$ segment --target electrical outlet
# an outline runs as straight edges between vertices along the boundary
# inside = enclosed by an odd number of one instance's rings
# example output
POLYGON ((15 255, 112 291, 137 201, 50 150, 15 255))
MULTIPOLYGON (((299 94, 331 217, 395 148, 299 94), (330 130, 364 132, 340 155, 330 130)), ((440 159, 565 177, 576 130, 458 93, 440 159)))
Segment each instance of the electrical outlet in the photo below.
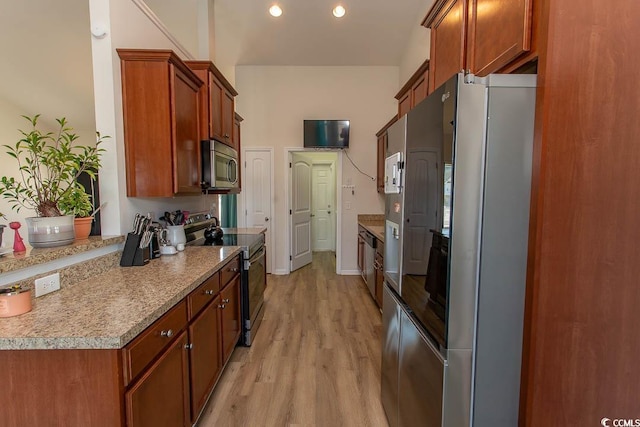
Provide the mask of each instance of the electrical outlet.
POLYGON ((60 277, 59 273, 55 273, 35 280, 35 296, 39 297, 58 290, 60 289, 60 277))

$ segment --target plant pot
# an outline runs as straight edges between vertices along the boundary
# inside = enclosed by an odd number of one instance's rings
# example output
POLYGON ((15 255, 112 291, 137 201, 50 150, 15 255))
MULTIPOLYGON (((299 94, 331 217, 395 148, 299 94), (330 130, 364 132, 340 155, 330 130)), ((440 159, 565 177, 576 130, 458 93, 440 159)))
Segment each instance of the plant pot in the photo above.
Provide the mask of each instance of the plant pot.
POLYGON ((75 240, 74 225, 74 218, 71 214, 66 216, 48 217, 34 217, 26 218, 28 229, 28 240, 30 245, 35 248, 43 248, 61 246, 70 244, 75 240))
POLYGON ((75 240, 83 240, 88 239, 92 227, 93 217, 83 217, 81 218, 75 218, 74 220, 75 236, 75 240))

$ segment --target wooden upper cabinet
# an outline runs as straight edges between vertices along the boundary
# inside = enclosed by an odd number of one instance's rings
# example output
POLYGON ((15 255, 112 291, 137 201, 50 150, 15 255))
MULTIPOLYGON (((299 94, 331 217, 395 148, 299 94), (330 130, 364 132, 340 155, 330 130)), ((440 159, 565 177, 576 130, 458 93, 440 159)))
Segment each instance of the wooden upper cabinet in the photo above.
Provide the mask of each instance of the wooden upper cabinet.
POLYGON ((394 116, 381 130, 376 133, 377 141, 377 189, 378 193, 384 194, 384 183, 385 167, 386 151, 388 144, 388 136, 387 132, 388 128, 392 125, 398 120, 398 116, 394 116))
POLYGON ((414 107, 427 97, 428 93, 428 69, 424 73, 420 74, 419 78, 415 81, 411 88, 412 106, 414 107))
POLYGON ((237 150, 240 155, 240 143, 241 139, 240 135, 241 123, 243 119, 239 114, 235 113, 234 114, 234 118, 233 133, 232 144, 233 148, 237 150))
POLYGON ((540 1, 536 1, 538 8, 534 9, 534 0, 437 0, 423 21, 423 25, 431 29, 431 59, 429 90, 434 90, 456 73, 462 70, 481 76, 500 71, 509 71, 509 67, 515 63, 519 66, 523 64, 520 60, 531 61, 534 57, 525 54, 534 48, 536 37, 533 30, 536 11, 539 7, 540 1))
POLYGON ((398 117, 402 117, 407 113, 428 95, 429 60, 425 60, 403 86, 395 97, 398 101, 398 117))
POLYGON ((398 113, 399 117, 401 117, 407 114, 411 109, 412 108, 411 103, 411 91, 407 91, 400 95, 400 98, 398 98, 398 113))
POLYGON ((430 65, 429 76, 429 93, 457 73, 465 69, 465 44, 467 20, 467 0, 447 0, 436 2, 423 22, 423 25, 431 29, 430 65))
POLYGON ((170 197, 181 194, 195 194, 201 192, 200 183, 199 107, 198 90, 204 84, 171 50, 151 50, 117 49, 121 61, 125 148, 127 180, 127 195, 131 197, 170 197))
POLYGON ((508 64, 513 60, 530 49, 532 32, 532 0, 470 0, 467 39, 467 68, 471 73, 482 76, 498 70, 508 64))
POLYGON ((237 150, 238 156, 238 186, 237 191, 240 192, 242 187, 242 178, 243 162, 241 150, 241 123, 244 119, 238 114, 234 112, 233 139, 232 137, 233 144, 233 148, 237 150))
POLYGON ((222 98, 222 132, 223 142, 233 147, 233 143, 234 139, 233 136, 234 114, 234 96, 229 90, 224 90, 222 98))
POLYGON ((200 131, 201 139, 214 139, 228 145, 233 147, 234 98, 238 94, 227 80, 211 61, 186 61, 187 64, 205 84, 201 89, 199 95, 200 102, 202 106, 200 120, 207 124, 200 125, 201 133, 200 131))

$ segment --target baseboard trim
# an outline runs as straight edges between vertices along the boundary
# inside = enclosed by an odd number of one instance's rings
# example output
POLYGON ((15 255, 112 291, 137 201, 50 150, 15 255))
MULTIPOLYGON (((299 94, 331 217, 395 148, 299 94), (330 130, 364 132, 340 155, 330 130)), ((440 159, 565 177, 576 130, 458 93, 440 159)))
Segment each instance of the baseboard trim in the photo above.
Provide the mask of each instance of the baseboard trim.
POLYGON ((289 271, 284 269, 277 269, 272 271, 272 274, 277 275, 288 275, 289 273, 289 271))
POLYGON ((361 274, 359 270, 343 270, 338 273, 340 275, 351 275, 349 276, 359 275, 361 274))

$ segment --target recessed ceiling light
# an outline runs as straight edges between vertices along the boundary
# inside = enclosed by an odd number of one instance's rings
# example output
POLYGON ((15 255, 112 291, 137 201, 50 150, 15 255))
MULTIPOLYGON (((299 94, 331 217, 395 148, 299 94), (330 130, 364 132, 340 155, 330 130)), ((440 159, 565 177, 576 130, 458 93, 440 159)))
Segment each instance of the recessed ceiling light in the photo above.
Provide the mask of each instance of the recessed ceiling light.
POLYGON ((343 6, 339 5, 333 9, 333 15, 338 18, 340 18, 344 16, 346 12, 345 8, 343 6))
POLYGON ((270 7, 269 12, 273 17, 278 17, 282 15, 282 9, 277 5, 275 4, 270 7))

